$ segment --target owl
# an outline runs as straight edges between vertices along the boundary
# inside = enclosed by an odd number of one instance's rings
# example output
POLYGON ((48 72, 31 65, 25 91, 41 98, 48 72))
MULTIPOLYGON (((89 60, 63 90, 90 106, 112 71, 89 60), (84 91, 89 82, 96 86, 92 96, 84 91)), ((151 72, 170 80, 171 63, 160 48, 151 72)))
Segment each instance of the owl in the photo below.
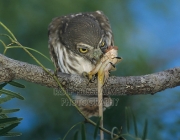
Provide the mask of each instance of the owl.
MULTIPOLYGON (((58 17, 53 19, 48 28, 48 34, 49 40, 48 42, 50 51, 50 55, 53 62, 56 68, 56 71, 64 73, 82 75, 82 73, 89 73, 96 65, 103 56, 108 48, 108 46, 114 46, 114 42, 112 32, 108 18, 104 15, 102 11, 97 11, 93 12, 81 13, 76 14, 72 14, 65 16, 58 17)), ((82 95, 77 95, 74 92, 73 98, 76 104, 87 117, 98 116, 98 101, 97 96, 93 95, 94 96, 82 95)), ((103 99, 104 100, 103 105, 103 110, 112 105, 112 101, 110 97, 104 96, 103 99)))

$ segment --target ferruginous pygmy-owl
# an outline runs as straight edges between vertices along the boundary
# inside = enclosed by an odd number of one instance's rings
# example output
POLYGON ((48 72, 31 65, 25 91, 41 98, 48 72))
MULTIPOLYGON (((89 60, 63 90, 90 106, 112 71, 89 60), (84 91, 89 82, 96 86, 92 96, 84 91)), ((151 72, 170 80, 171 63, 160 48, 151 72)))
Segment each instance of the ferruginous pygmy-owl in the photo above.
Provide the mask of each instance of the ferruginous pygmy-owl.
MULTIPOLYGON (((100 10, 95 12, 81 13, 58 17, 53 19, 49 26, 48 30, 49 40, 49 45, 51 58, 57 70, 64 73, 75 74, 81 74, 85 72, 88 73, 92 70, 103 55, 106 51, 109 46, 114 46, 114 43, 111 29, 108 18, 100 10)), ((98 116, 98 101, 97 96, 80 95, 76 95, 72 97, 76 100, 75 101, 84 114, 88 117, 94 116, 98 116), (86 100, 88 104, 81 104, 86 100)), ((112 104, 112 99, 106 96, 105 95, 104 100, 107 101, 103 103, 103 108, 104 110, 112 104)))

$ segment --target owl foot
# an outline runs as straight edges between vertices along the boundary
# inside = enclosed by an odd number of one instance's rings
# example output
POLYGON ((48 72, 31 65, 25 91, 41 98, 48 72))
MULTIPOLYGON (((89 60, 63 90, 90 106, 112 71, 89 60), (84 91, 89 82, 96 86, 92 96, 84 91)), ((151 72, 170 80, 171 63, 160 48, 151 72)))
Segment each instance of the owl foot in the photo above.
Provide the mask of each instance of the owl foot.
POLYGON ((56 68, 54 72, 54 75, 57 76, 60 71, 60 68, 56 68))
POLYGON ((93 74, 85 72, 82 73, 83 77, 88 78, 89 82, 94 82, 97 76, 96 75, 95 73, 93 76, 93 74))
POLYGON ((94 81, 97 76, 97 74, 102 76, 99 76, 102 78, 99 78, 103 80, 101 80, 102 86, 105 83, 109 76, 109 71, 111 70, 115 70, 115 64, 121 61, 123 59, 120 57, 115 57, 111 59, 105 58, 105 60, 101 61, 100 61, 96 64, 95 68, 88 73, 86 73, 86 77, 88 77, 88 79, 92 82, 94 81))

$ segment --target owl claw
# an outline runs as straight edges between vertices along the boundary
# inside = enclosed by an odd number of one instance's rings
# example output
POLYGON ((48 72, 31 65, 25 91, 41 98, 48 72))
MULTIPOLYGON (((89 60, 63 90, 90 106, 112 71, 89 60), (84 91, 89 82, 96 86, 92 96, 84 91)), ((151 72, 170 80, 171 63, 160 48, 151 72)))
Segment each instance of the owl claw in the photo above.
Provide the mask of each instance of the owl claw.
POLYGON ((96 78, 96 77, 97 76, 90 73, 84 72, 82 73, 83 77, 88 78, 89 82, 94 82, 96 78))
POLYGON ((93 83, 95 81, 96 77, 96 75, 89 75, 89 81, 93 83))

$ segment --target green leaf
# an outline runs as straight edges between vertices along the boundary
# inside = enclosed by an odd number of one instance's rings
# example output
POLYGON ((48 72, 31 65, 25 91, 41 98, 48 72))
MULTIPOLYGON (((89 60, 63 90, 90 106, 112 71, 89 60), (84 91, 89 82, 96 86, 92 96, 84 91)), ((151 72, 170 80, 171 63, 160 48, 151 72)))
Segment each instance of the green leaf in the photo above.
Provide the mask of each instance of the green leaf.
POLYGON ((6 45, 1 39, 0 41, 1 43, 4 47, 6 50, 6 45))
POLYGON ((86 140, 86 136, 85 127, 84 123, 82 123, 81 128, 81 138, 82 140, 86 140))
POLYGON ((8 116, 4 114, 0 114, 0 118, 7 118, 8 116))
POLYGON ((138 138, 138 131, 137 127, 136 118, 133 111, 132 112, 132 108, 131 110, 133 119, 134 129, 136 138, 137 136, 138 138))
POLYGON ((28 47, 22 46, 9 46, 5 48, 10 49, 11 49, 15 48, 13 49, 17 48, 24 49, 22 48, 33 51, 39 54, 45 58, 49 61, 51 62, 51 60, 46 56, 40 52, 34 49, 28 47))
POLYGON ((1 104, 12 99, 14 97, 7 95, 6 97, 2 98, 0 98, 0 104, 1 104))
POLYGON ((73 128, 83 122, 79 122, 77 123, 70 128, 65 135, 62 140, 65 140, 66 137, 73 128))
POLYGON ((145 121, 143 133, 142 140, 145 140, 147 136, 147 131, 148 123, 147 118, 145 121))
POLYGON ((23 119, 21 118, 14 117, 10 118, 6 118, 0 119, 0 126, 2 124, 6 124, 7 123, 8 124, 15 121, 21 121, 23 119))
POLYGON ((94 132, 94 139, 96 139, 98 132, 99 125, 100 123, 101 118, 100 116, 97 120, 96 125, 94 132))
POLYGON ((6 114, 16 112, 20 110, 21 109, 6 109, 8 110, 4 109, 0 111, 0 114, 6 114))
POLYGON ((74 135, 74 140, 78 140, 78 132, 80 131, 77 130, 74 135))
POLYGON ((5 34, 0 34, 0 36, 4 36, 10 39, 11 41, 12 43, 13 41, 13 40, 9 35, 5 34))
POLYGON ((11 130, 17 126, 18 126, 19 123, 14 123, 16 124, 12 124, 0 130, 0 136, 3 136, 4 135, 11 130))
POLYGON ((11 137, 21 136, 22 134, 23 133, 10 132, 7 133, 2 136, 11 137))
POLYGON ((5 123, 9 121, 14 121, 18 119, 17 117, 14 117, 10 118, 6 118, 0 119, 0 124, 3 123, 5 123))
POLYGON ((111 131, 111 139, 113 139, 114 132, 116 129, 119 134, 119 131, 117 127, 113 127, 111 131))
POLYGON ((23 119, 19 120, 21 119, 16 119, 18 120, 6 122, 4 123, 0 123, 0 127, 4 128, 5 127, 9 125, 11 125, 17 123, 21 123, 19 122, 23 119))
POLYGON ((125 111, 126 121, 127 132, 129 133, 130 128, 129 117, 129 108, 127 107, 125 107, 125 111))
POLYGON ((25 88, 25 86, 20 83, 13 81, 11 81, 7 83, 13 86, 21 88, 25 88))
POLYGON ((6 83, 2 83, 4 84, 0 84, 0 90, 5 86, 8 84, 6 83))
POLYGON ((13 97, 15 97, 19 99, 24 100, 24 96, 23 98, 20 94, 10 91, 10 90, 1 89, 0 92, 1 93, 3 93, 9 95, 13 97))
POLYGON ((11 36, 13 40, 17 41, 17 40, 12 32, 1 22, 0 23, 0 24, 11 36))

